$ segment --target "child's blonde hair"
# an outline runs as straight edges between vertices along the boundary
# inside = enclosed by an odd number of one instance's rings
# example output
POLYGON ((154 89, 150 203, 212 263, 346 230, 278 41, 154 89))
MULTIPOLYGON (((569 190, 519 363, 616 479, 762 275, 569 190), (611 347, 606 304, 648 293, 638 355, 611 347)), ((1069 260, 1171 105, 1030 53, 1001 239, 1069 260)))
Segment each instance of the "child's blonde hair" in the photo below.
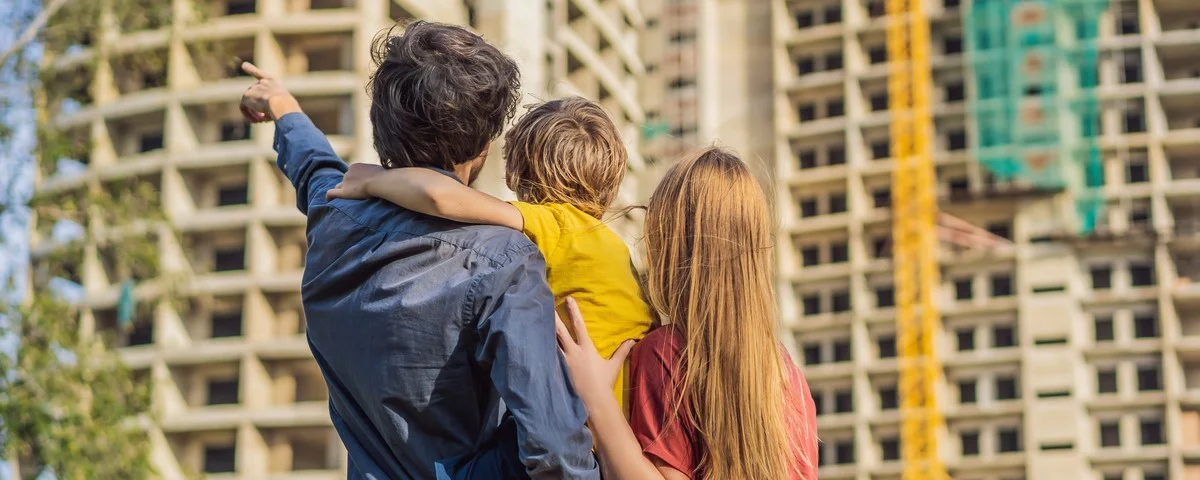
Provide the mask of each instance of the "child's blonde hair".
POLYGON ((600 105, 580 97, 568 97, 539 104, 521 118, 505 136, 504 156, 506 164, 506 183, 521 201, 533 203, 567 203, 596 218, 602 218, 619 191, 627 168, 628 154, 615 125, 600 105))

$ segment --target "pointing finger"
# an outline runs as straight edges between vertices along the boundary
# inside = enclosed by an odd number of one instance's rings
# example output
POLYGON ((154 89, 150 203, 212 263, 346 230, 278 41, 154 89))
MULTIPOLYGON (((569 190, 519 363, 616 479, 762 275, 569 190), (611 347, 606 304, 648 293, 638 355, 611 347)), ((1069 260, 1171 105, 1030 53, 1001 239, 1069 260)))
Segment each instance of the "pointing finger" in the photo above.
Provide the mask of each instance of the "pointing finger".
POLYGON ((269 75, 264 72, 257 67, 253 64, 249 62, 242 62, 241 67, 244 72, 256 78, 256 79, 261 80, 269 77, 269 75))

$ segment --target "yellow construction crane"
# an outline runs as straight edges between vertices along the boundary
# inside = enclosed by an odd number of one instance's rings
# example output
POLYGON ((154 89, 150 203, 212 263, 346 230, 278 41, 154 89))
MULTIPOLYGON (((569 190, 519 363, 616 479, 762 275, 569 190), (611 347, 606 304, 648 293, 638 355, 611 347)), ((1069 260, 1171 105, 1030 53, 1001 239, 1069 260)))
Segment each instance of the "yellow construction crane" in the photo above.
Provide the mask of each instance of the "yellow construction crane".
POLYGON ((933 127, 931 103, 931 79, 929 22, 919 0, 887 0, 886 9, 889 16, 887 43, 890 69, 889 84, 892 154, 894 165, 892 180, 893 252, 900 373, 899 389, 903 417, 901 435, 904 480, 946 480, 948 476, 939 454, 938 436, 942 423, 936 392, 941 366, 935 352, 934 333, 939 323, 939 313, 935 294, 939 279, 937 252, 938 234, 935 169, 932 152, 933 127))

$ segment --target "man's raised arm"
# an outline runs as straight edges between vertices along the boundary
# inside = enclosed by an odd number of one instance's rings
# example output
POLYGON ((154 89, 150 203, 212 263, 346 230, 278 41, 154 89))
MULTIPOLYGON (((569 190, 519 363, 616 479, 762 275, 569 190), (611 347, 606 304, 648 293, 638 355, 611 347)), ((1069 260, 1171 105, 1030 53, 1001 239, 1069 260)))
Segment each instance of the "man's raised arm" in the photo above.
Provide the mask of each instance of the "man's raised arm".
POLYGON ((241 111, 246 120, 254 123, 275 121, 274 147, 278 154, 277 165, 297 190, 297 206, 302 213, 307 214, 310 205, 325 201, 325 193, 340 183, 347 166, 335 153, 324 135, 301 110, 297 100, 286 90, 278 79, 263 72, 249 62, 244 62, 241 68, 258 80, 243 95, 240 104, 241 111))

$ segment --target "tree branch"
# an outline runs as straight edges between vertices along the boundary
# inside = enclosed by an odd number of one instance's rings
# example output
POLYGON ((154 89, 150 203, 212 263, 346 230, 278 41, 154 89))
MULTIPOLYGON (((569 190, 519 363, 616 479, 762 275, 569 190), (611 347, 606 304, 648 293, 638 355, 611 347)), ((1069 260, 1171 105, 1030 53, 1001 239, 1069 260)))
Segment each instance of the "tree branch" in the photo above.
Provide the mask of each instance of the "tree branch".
POLYGON ((37 37, 38 33, 55 13, 71 0, 53 0, 45 6, 11 46, 0 55, 0 68, 4 65, 15 55, 22 50, 37 37))

